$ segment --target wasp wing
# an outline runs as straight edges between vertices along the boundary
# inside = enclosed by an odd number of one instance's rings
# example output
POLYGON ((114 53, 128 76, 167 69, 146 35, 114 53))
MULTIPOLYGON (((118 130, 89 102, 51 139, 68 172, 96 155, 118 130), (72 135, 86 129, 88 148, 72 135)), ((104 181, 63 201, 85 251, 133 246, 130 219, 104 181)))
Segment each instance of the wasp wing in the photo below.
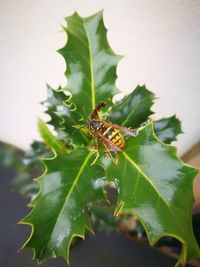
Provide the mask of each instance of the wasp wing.
POLYGON ((114 127, 112 128, 118 129, 127 134, 131 136, 134 136, 135 138, 136 134, 137 128, 135 129, 131 129, 123 126, 117 125, 119 124, 115 124, 108 122, 106 122, 107 126, 114 127))
POLYGON ((109 147, 108 148, 115 152, 122 151, 119 147, 110 140, 104 136, 101 132, 97 131, 91 133, 97 137, 101 138, 101 139, 104 143, 105 144, 109 147))

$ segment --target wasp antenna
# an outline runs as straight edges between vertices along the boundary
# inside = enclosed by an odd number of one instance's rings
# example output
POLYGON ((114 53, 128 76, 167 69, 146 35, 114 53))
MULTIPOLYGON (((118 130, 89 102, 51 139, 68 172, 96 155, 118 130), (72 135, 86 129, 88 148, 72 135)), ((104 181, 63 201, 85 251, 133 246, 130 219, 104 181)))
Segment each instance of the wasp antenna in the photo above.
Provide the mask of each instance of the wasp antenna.
POLYGON ((73 135, 78 131, 83 128, 88 126, 88 123, 87 123, 82 126, 78 128, 74 128, 76 129, 72 132, 72 136, 73 135))

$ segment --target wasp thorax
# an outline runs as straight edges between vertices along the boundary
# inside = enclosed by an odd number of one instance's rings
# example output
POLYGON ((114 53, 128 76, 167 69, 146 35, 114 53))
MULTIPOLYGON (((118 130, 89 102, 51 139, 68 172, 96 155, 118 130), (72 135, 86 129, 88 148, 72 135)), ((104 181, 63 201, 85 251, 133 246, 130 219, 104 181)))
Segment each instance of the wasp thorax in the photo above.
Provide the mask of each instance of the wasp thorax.
POLYGON ((99 128, 101 124, 100 121, 94 120, 93 119, 90 123, 90 128, 95 129, 95 130, 99 128))

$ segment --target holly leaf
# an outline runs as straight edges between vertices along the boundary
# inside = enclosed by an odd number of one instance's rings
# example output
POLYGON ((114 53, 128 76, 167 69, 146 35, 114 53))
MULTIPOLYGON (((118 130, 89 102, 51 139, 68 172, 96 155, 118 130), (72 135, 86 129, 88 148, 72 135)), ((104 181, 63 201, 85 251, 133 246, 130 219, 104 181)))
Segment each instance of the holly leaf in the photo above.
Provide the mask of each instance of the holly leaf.
POLYGON ((128 127, 136 128, 138 127, 143 123, 147 121, 148 117, 152 114, 151 108, 154 102, 155 97, 153 93, 146 89, 145 85, 141 86, 139 86, 128 95, 126 96, 112 107, 109 115, 108 118, 111 122, 128 127))
POLYGON ((50 117, 50 121, 49 119, 48 124, 52 125, 55 129, 57 133, 57 138, 63 141, 67 144, 71 142, 74 144, 81 145, 88 144, 89 140, 90 139, 80 131, 79 134, 74 134, 75 130, 74 126, 81 122, 81 117, 77 112, 74 107, 73 103, 71 103, 69 94, 67 95, 65 91, 63 89, 59 88, 55 90, 48 85, 47 86, 47 98, 48 99, 41 103, 48 109, 44 112, 47 113, 50 117))
POLYGON ((32 145, 31 143, 31 148, 24 153, 23 160, 24 165, 28 168, 29 168, 31 173, 36 172, 40 172, 41 175, 43 171, 43 164, 41 160, 40 162, 40 158, 51 158, 53 155, 52 150, 47 147, 43 142, 39 141, 33 141, 32 145))
POLYGON ((182 245, 182 251, 179 258, 179 263, 185 264, 188 259, 200 256, 200 252, 192 230, 191 211, 193 200, 192 186, 194 177, 197 173, 196 169, 183 163, 176 155, 176 148, 163 143, 155 136, 152 122, 142 128, 137 136, 127 140, 127 148, 122 152, 118 154, 118 163, 115 167, 111 162, 107 167, 106 172, 109 179, 115 182, 118 189, 118 198, 115 211, 115 215, 124 214, 131 214, 136 216, 142 223, 146 231, 150 244, 153 245, 163 236, 170 236, 174 237, 180 241, 182 245))
POLYGON ((31 148, 27 151, 23 151, 16 147, 12 145, 0 142, 0 160, 2 165, 14 171, 15 176, 13 178, 11 182, 11 186, 12 190, 19 192, 23 196, 33 199, 37 193, 39 189, 38 184, 32 181, 34 177, 40 175, 43 171, 44 167, 42 163, 39 159, 41 157, 48 157, 52 156, 52 152, 40 142, 35 141, 31 144, 31 148))
POLYGON ((63 107, 64 102, 69 100, 70 96, 64 93, 61 88, 56 89, 56 90, 51 87, 51 86, 47 84, 47 99, 41 103, 46 107, 44 108, 48 109, 44 112, 49 115, 50 119, 48 122, 48 124, 52 125, 55 129, 57 132, 57 129, 61 128, 62 120, 63 119, 59 117, 57 113, 60 107, 61 110, 63 107))
MULTIPOLYGON (((67 34, 67 43, 59 52, 65 59, 67 66, 66 72, 67 82, 66 90, 72 93, 72 101, 76 106, 78 113, 82 114, 84 109, 87 114, 91 114, 97 103, 111 99, 118 91, 115 85, 116 73, 116 68, 121 56, 115 55, 108 43, 107 38, 107 32, 103 22, 102 12, 99 12, 89 17, 83 18, 76 13, 66 18, 67 24, 67 28, 64 28, 67 34)), ((83 113, 84 120, 87 120, 87 115, 83 113)))
MULTIPOLYGON (((117 63, 121 57, 114 54, 107 41, 105 28, 102 17, 102 11, 94 15, 83 19, 76 13, 66 18, 67 24, 66 32, 68 37, 66 45, 59 51, 66 61, 67 67, 66 71, 67 85, 63 90, 52 91, 53 95, 47 101, 47 112, 51 117, 50 124, 54 125, 59 136, 53 136, 44 123, 39 124, 40 131, 46 145, 58 153, 54 158, 45 160, 46 172, 37 180, 40 186, 40 190, 37 197, 31 202, 32 212, 21 222, 32 226, 32 234, 24 246, 34 248, 36 258, 41 262, 48 258, 62 256, 69 261, 69 248, 74 236, 84 237, 85 229, 91 230, 90 215, 92 205, 99 203, 105 198, 102 189, 106 183, 104 179, 104 171, 102 167, 94 164, 93 153, 86 148, 88 144, 93 149, 90 143, 91 138, 79 132, 77 140, 73 133, 73 128, 85 123, 97 104, 102 101, 109 101, 118 91, 115 85, 117 63), (63 143, 58 140, 60 133, 70 139, 76 144, 84 144, 86 147, 75 146, 75 150, 65 150, 63 143)), ((136 214, 141 221, 145 228, 151 244, 153 244, 160 238, 167 235, 175 237, 181 242, 183 247, 179 262, 184 263, 193 256, 199 256, 199 251, 192 231, 191 218, 191 206, 193 201, 192 188, 192 183, 196 170, 180 161, 176 155, 175 149, 159 141, 153 131, 153 126, 151 122, 140 129, 138 136, 127 139, 125 151, 118 153, 119 159, 117 166, 107 158, 104 165, 108 176, 112 182, 116 180, 119 194, 115 214, 125 213, 136 214)), ((152 112, 151 107, 155 99, 154 95, 143 86, 138 86, 136 90, 112 107, 108 120, 114 123, 128 127, 136 128, 147 121, 152 112)), ((161 127, 156 126, 159 132, 166 130, 165 126, 161 127)), ((103 217, 101 212, 96 213, 96 217, 103 217)), ((103 145, 100 149, 100 155, 103 149, 103 145)))
MULTIPOLYGON (((135 128, 139 127, 142 124, 146 123, 150 116, 154 113, 151 109, 152 105, 154 104, 155 96, 153 93, 146 89, 145 85, 139 86, 128 95, 126 96, 120 101, 113 105, 110 111, 109 115, 107 119, 113 123, 114 123, 128 127, 135 128)), ((181 133, 182 133, 180 120, 174 115, 173 116, 155 121, 154 125, 154 129, 156 134, 160 140, 168 144, 176 140, 176 136, 181 133)))
POLYGON ((163 142, 168 144, 176 140, 176 136, 181 133, 182 133, 181 124, 180 120, 179 120, 175 115, 167 118, 163 118, 159 120, 155 121, 154 126, 154 130, 157 137, 163 142))
MULTIPOLYGON (((19 157, 20 161, 18 165, 14 169, 17 175, 14 178, 11 184, 14 190, 19 192, 22 196, 31 198, 32 199, 35 197, 39 190, 39 188, 38 184, 33 181, 33 178, 40 175, 44 172, 44 165, 42 161, 39 159, 44 158, 51 158, 53 155, 52 150, 51 150, 45 146, 42 142, 38 141, 34 141, 31 145, 31 147, 28 151, 21 153, 20 157, 19 157)), ((19 156, 18 150, 14 153, 19 156)))
POLYGON ((73 238, 77 236, 84 238, 85 228, 92 232, 92 227, 90 221, 88 210, 88 205, 90 202, 94 203, 95 201, 104 199, 102 187, 105 186, 104 175, 103 169, 99 166, 90 166, 93 154, 85 148, 80 148, 68 154, 60 154, 49 160, 45 160, 46 170, 44 174, 36 180, 39 183, 40 191, 38 195, 30 205, 34 208, 29 215, 23 219, 22 224, 29 224, 32 228, 32 232, 30 237, 24 247, 30 247, 34 249, 34 254, 39 263, 49 258, 53 258, 57 256, 62 256, 69 262, 69 248, 73 238))

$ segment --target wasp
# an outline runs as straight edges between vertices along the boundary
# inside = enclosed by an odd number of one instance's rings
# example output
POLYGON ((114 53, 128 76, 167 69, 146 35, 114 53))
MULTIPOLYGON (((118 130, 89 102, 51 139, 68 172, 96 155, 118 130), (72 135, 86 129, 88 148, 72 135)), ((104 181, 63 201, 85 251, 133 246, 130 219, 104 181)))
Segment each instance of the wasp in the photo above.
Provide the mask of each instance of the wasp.
POLYGON ((125 149, 125 140, 121 133, 122 132, 134 137, 137 129, 130 129, 123 126, 122 126, 108 122, 99 118, 99 110, 107 105, 107 102, 102 102, 97 105, 96 106, 92 113, 88 118, 88 122, 87 125, 89 132, 89 134, 95 137, 97 137, 97 139, 102 141, 106 149, 106 153, 114 160, 116 153, 125 149))

